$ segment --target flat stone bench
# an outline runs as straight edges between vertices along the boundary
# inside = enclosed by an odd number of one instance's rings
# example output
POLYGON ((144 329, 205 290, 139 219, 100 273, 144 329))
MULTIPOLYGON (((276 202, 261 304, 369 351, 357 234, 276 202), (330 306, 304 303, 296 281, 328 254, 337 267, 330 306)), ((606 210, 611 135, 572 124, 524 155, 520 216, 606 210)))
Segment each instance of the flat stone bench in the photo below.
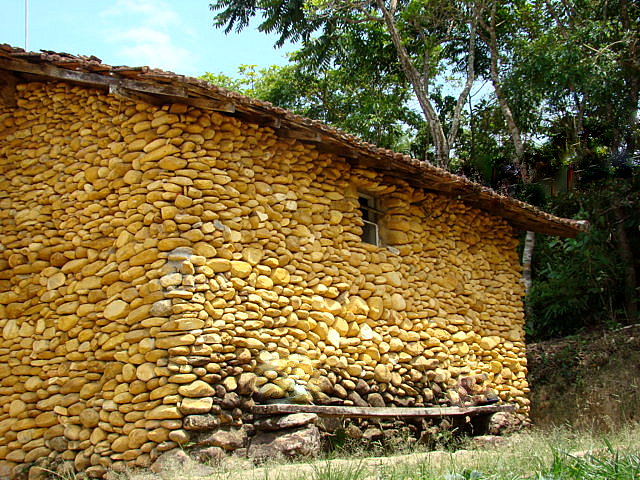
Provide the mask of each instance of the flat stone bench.
POLYGON ((432 418, 451 416, 467 416, 482 415, 500 412, 515 412, 515 404, 473 406, 427 407, 369 407, 347 406, 306 405, 290 404, 271 404, 269 405, 256 405, 251 408, 253 414, 260 415, 272 415, 302 413, 314 413, 323 417, 379 418, 405 418, 409 417, 432 418))

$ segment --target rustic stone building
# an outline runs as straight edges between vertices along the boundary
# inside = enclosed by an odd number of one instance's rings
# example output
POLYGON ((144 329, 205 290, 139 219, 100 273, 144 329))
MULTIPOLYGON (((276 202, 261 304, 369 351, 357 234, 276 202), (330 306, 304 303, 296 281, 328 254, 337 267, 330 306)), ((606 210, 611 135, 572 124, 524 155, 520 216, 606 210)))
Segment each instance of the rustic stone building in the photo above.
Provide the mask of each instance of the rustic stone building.
POLYGON ((158 454, 190 440, 193 423, 206 417, 211 426, 236 433, 250 420, 252 403, 290 400, 320 404, 408 406, 456 405, 475 392, 460 390, 460 378, 476 378, 525 415, 528 408, 520 269, 516 252, 518 228, 571 237, 583 227, 575 221, 557 218, 425 163, 370 145, 321 124, 194 79, 146 68, 109 67, 92 58, 49 53, 33 54, 3 45, 0 56, 0 478, 41 458, 64 460, 98 477, 111 465, 149 465, 158 454))

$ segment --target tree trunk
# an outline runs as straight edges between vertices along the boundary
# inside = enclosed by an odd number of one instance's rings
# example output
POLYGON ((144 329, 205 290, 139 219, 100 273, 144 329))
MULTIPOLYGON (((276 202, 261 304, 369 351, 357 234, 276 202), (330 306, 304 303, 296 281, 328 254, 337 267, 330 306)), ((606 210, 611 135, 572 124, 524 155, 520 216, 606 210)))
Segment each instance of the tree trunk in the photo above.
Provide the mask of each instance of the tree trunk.
POLYGON ((491 79, 498 102, 502 112, 515 149, 514 164, 519 170, 524 183, 529 183, 529 173, 524 162, 524 145, 520 131, 516 124, 511 110, 501 87, 498 66, 498 62, 499 54, 497 45, 496 30, 496 3, 495 0, 492 4, 490 22, 488 27, 485 25, 489 35, 488 43, 490 54, 490 73, 491 79))
POLYGON ((638 292, 637 279, 635 269, 635 258, 626 232, 624 226, 624 215, 620 206, 617 205, 612 209, 616 219, 615 236, 619 252, 625 266, 624 277, 624 288, 625 308, 628 319, 630 323, 634 322, 638 316, 638 292))
MULTIPOLYGON (((490 19, 488 27, 485 22, 483 25, 488 34, 488 43, 490 55, 490 74, 495 93, 513 143, 515 152, 513 160, 514 165, 519 169, 523 183, 527 184, 531 183, 532 179, 524 161, 524 143, 520 132, 506 98, 501 87, 498 65, 499 59, 499 53, 497 44, 496 25, 496 15, 497 1, 493 1, 491 6, 490 19)), ((525 293, 528 293, 532 284, 532 271, 531 267, 535 242, 535 232, 527 231, 522 260, 523 268, 523 276, 522 280, 525 287, 525 293)))
MULTIPOLYGON (((398 4, 398 0, 392 0, 387 8, 384 0, 376 0, 376 5, 382 14, 382 18, 390 35, 398 56, 402 70, 412 87, 428 124, 436 152, 436 158, 435 163, 442 168, 448 168, 450 161, 450 150, 457 137, 462 109, 475 79, 475 72, 474 68, 475 60, 477 26, 484 6, 484 2, 475 2, 469 20, 469 41, 467 55, 467 77, 463 88, 458 98, 454 109, 450 131, 448 136, 445 135, 442 123, 428 95, 428 80, 427 75, 422 76, 414 64, 402 40, 394 17, 398 4)), ((427 66, 427 58, 423 64, 427 66)))
POLYGON ((475 80, 475 70, 476 32, 478 20, 482 11, 482 7, 480 3, 476 2, 473 9, 473 15, 470 20, 469 26, 470 32, 469 43, 467 55, 467 78, 463 89, 458 97, 447 142, 449 146, 453 145, 456 139, 460 122, 462 108, 469 96, 470 91, 475 80))
POLYGON ((579 158, 583 157, 585 153, 587 145, 586 139, 584 133, 584 114, 586 102, 586 96, 582 96, 582 98, 575 92, 573 92, 573 97, 575 105, 576 114, 575 115, 574 130, 575 140, 574 138, 575 148, 579 158))
POLYGON ((522 281, 524 285, 525 289, 525 294, 527 294, 531 288, 532 284, 532 262, 533 252, 535 245, 535 233, 529 230, 526 234, 522 258, 523 267, 522 272, 522 281))
POLYGON ((436 151, 436 163, 443 168, 447 168, 449 164, 449 146, 440 120, 429 98, 418 71, 412 62, 404 44, 403 43, 391 12, 386 7, 383 0, 376 0, 378 7, 382 13, 384 21, 396 49, 402 70, 411 84, 430 129, 436 151))

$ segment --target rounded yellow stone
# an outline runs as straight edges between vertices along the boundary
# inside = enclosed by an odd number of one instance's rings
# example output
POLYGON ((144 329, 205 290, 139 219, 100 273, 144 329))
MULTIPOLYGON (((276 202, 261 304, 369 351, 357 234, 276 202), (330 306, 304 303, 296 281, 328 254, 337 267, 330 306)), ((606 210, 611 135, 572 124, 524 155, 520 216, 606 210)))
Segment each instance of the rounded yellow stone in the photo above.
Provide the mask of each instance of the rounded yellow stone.
POLYGON ((271 277, 275 284, 280 285, 285 285, 289 284, 291 278, 289 272, 283 268, 279 267, 272 270, 271 277))
POLYGON ((107 305, 104 311, 104 317, 109 320, 116 320, 125 317, 128 312, 129 305, 122 300, 116 300, 107 305))
POLYGON ((265 275, 259 275, 256 280, 256 288, 270 289, 272 288, 274 283, 272 279, 269 277, 265 275))
POLYGON ((231 261, 230 269, 231 273, 234 277, 243 278, 248 277, 252 270, 252 266, 248 263, 243 261, 231 261))
POLYGON ((389 383, 391 380, 391 372, 387 366, 383 364, 378 364, 374 369, 374 378, 377 382, 384 383, 389 383))

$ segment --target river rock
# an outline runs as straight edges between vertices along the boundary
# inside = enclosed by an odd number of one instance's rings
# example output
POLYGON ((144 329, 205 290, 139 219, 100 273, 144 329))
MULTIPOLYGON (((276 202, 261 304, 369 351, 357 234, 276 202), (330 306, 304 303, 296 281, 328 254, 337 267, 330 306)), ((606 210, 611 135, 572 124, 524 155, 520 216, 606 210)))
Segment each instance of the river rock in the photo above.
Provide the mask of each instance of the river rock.
POLYGON ((280 457, 291 458, 301 456, 309 457, 318 455, 321 450, 320 434, 318 428, 314 425, 305 426, 307 427, 291 430, 287 430, 286 433, 280 432, 262 432, 257 434, 252 438, 247 451, 248 456, 256 461, 263 461, 280 457))

